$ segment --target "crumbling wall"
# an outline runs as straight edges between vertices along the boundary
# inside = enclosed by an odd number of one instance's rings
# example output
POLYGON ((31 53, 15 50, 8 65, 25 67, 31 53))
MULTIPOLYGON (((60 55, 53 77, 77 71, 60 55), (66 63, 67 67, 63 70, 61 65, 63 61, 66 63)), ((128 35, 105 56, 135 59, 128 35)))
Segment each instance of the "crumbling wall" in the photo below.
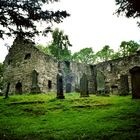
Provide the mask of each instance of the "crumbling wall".
POLYGON ((96 89, 94 85, 95 85, 94 83, 96 76, 94 70, 94 66, 90 65, 82 64, 83 63, 71 62, 65 61, 63 62, 62 62, 60 67, 61 67, 64 79, 64 90, 67 91, 67 84, 69 88, 70 85, 71 87, 71 92, 76 91, 80 91, 80 80, 85 72, 86 76, 87 74, 88 80, 88 85, 89 93, 91 93, 95 92, 95 88, 96 89))
POLYGON ((87 77, 88 81, 88 92, 91 93, 103 92, 107 93, 111 92, 114 94, 123 93, 125 88, 125 94, 131 90, 131 76, 129 72, 131 69, 137 66, 140 66, 140 52, 134 55, 127 57, 117 59, 104 62, 94 65, 88 65, 75 62, 70 62, 66 61, 58 63, 55 59, 48 55, 47 55, 40 51, 34 46, 35 44, 29 40, 17 38, 14 42, 11 48, 10 47, 9 53, 6 57, 4 64, 4 92, 9 88, 9 94, 20 93, 28 93, 37 92, 46 93, 50 91, 57 91, 57 82, 56 78, 58 73, 58 69, 63 74, 64 92, 69 92, 80 91, 80 80, 84 73, 87 77), (36 82, 32 82, 34 78, 36 82), (35 73, 33 77, 33 72, 35 73), (126 82, 126 84, 123 83, 126 82))
POLYGON ((38 74, 38 85, 40 89, 40 92, 56 91, 56 77, 58 70, 58 65, 57 61, 50 57, 51 56, 46 55, 38 50, 34 45, 34 43, 28 40, 25 40, 17 38, 14 42, 12 46, 9 51, 9 53, 6 57, 6 58, 4 62, 4 69, 5 67, 4 74, 4 91, 6 91, 7 83, 11 83, 10 84, 9 94, 13 94, 16 93, 16 85, 19 81, 22 85, 22 93, 29 93, 31 92, 32 82, 32 78, 33 80, 32 73, 34 69, 38 74), (50 84, 48 88, 48 83, 50 84))
POLYGON ((137 54, 126 57, 113 60, 112 60, 105 62, 97 64, 96 67, 97 72, 101 72, 104 75, 105 79, 105 83, 104 87, 108 86, 109 87, 109 91, 113 93, 119 94, 121 92, 120 90, 124 87, 121 87, 122 83, 121 85, 121 77, 124 76, 128 76, 128 81, 130 92, 131 90, 131 76, 129 71, 131 71, 129 70, 136 66, 140 66, 140 53, 138 52, 137 54))

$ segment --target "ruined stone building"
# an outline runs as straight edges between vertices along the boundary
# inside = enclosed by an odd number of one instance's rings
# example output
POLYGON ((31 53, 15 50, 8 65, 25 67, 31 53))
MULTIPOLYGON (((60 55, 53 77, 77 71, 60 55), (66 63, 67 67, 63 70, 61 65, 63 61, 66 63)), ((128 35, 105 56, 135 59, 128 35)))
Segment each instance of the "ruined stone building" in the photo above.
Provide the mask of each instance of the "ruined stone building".
POLYGON ((100 63, 95 65, 89 65, 73 62, 69 62, 67 61, 63 62, 59 62, 50 56, 45 54, 35 47, 34 43, 28 40, 22 39, 17 38, 10 49, 8 54, 5 59, 4 64, 5 71, 4 72, 4 93, 7 89, 9 92, 9 94, 38 93, 47 93, 51 91, 56 91, 57 87, 57 80, 56 78, 59 70, 63 74, 64 91, 67 92, 79 91, 80 85, 80 80, 83 74, 86 74, 88 78, 88 90, 90 94, 103 93, 124 94, 128 94, 129 91, 133 90, 133 86, 137 90, 139 90, 140 84, 140 52, 134 55, 105 62, 100 63))

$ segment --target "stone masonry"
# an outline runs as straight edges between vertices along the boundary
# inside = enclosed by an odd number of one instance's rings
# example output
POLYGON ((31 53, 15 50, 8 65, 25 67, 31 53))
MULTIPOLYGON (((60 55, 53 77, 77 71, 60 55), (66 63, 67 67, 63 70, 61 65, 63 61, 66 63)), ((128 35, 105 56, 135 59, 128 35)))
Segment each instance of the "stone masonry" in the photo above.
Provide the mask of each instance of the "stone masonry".
POLYGON ((36 77, 38 81, 37 82, 39 88, 41 93, 45 93, 51 91, 56 91, 56 78, 58 70, 57 63, 57 61, 51 57, 47 55, 46 55, 37 49, 34 45, 34 43, 28 40, 24 40, 20 39, 17 38, 14 42, 12 46, 9 51, 9 53, 6 57, 4 64, 5 71, 4 72, 4 92, 6 91, 7 83, 10 83, 9 95, 10 94, 20 93, 19 92, 21 89, 22 93, 30 93, 31 91, 33 81, 33 74, 32 76, 33 71, 36 71, 38 73, 38 77, 36 77))
POLYGON ((80 80, 85 72, 88 80, 88 94, 105 93, 120 94, 123 89, 128 92, 132 90, 131 81, 131 76, 130 71, 135 67, 140 67, 140 52, 138 52, 134 55, 127 57, 117 59, 104 62, 94 65, 88 65, 75 62, 63 61, 65 62, 59 62, 50 56, 45 54, 35 47, 35 44, 31 41, 26 39, 16 38, 12 46, 9 51, 9 53, 6 57, 4 63, 4 88, 3 93, 7 93, 5 92, 9 90, 9 94, 16 94, 41 93, 56 92, 57 88, 57 78, 58 70, 61 70, 63 77, 63 90, 68 93, 76 91, 80 92, 80 80), (128 77, 124 79, 128 86, 124 87, 122 86, 124 85, 121 79, 123 76, 128 77))

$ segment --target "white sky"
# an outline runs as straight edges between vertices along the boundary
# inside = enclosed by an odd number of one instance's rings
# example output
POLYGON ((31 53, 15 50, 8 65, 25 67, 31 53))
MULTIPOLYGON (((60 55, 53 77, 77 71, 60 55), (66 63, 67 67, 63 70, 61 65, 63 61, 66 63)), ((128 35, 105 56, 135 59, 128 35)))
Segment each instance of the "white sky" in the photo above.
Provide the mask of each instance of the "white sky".
MULTIPOLYGON (((83 48, 88 47, 92 47, 95 52, 96 52, 102 48, 103 46, 108 45, 115 50, 117 50, 119 46, 122 41, 126 41, 133 40, 138 42, 139 44, 140 38, 140 28, 137 27, 136 20, 134 19, 128 19, 125 17, 117 17, 117 14, 113 15, 113 14, 117 8, 115 5, 115 0, 61 0, 60 2, 51 4, 49 7, 53 10, 66 10, 72 15, 64 20, 63 23, 60 24, 55 27, 59 27, 62 30, 64 30, 64 33, 68 35, 71 43, 74 47, 71 47, 72 52, 74 52, 78 51, 83 48)), ((4 59, 7 53, 7 48, 3 45, 6 43, 10 44, 13 42, 10 40, 0 40, 0 61, 1 63, 4 59)), ((41 37, 43 38, 37 39, 36 38, 36 42, 40 44, 44 44, 45 42, 49 42, 47 38, 41 37)))

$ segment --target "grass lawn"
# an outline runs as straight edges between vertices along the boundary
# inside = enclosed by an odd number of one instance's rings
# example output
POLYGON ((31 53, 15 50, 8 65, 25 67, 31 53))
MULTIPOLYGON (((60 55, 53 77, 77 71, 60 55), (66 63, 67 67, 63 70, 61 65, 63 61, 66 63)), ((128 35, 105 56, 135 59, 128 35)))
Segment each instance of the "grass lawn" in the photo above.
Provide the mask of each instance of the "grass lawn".
POLYGON ((65 94, 65 99, 60 100, 56 99, 56 95, 52 93, 47 94, 31 95, 24 95, 12 96, 6 100, 0 97, 0 140, 140 140, 140 100, 135 100, 128 96, 125 97, 119 96, 102 97, 100 96, 90 95, 90 97, 80 98, 80 94, 76 93, 65 94))

